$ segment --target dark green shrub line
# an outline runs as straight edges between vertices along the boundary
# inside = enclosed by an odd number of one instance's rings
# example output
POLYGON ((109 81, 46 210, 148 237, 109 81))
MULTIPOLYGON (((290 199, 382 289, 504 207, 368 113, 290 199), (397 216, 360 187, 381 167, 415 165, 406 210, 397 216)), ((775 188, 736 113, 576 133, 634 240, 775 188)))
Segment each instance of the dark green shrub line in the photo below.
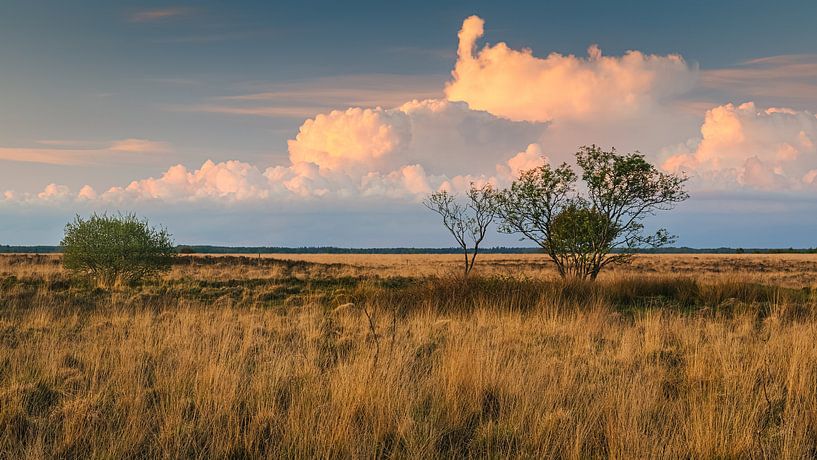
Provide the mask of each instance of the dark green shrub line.
POLYGON ((532 311, 543 308, 586 309, 601 306, 630 313, 658 309, 695 312, 705 308, 713 312, 728 313, 750 309, 762 316, 778 305, 792 306, 803 312, 817 311, 817 292, 813 289, 797 289, 753 283, 722 281, 706 284, 686 277, 624 278, 591 282, 505 277, 469 277, 382 278, 375 276, 315 277, 305 279, 292 277, 209 280, 184 278, 180 279, 150 280, 110 289, 99 288, 85 280, 62 277, 48 279, 7 276, 0 278, 0 309, 26 309, 28 305, 47 303, 55 308, 70 310, 104 309, 118 306, 144 308, 174 308, 181 304, 212 306, 228 300, 236 308, 298 307, 311 303, 330 309, 345 303, 378 306, 405 314, 424 309, 453 314, 481 309, 532 311))

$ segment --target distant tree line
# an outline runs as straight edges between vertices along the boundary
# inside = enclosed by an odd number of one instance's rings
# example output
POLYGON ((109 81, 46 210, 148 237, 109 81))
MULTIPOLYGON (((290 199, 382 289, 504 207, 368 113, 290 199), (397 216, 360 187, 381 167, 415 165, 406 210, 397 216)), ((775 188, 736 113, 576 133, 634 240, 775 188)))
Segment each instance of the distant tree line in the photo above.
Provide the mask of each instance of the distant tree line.
MULTIPOLYGON (((179 245, 175 248, 179 254, 233 254, 242 255, 275 254, 398 254, 462 254, 462 249, 457 247, 435 248, 409 247, 377 248, 346 248, 329 246, 315 247, 238 247, 203 245, 179 245)), ((798 254, 817 254, 817 248, 733 248, 727 247, 707 248, 677 247, 669 246, 658 248, 642 248, 633 250, 638 254, 798 254)), ((19 245, 0 245, 0 254, 59 254, 64 251, 60 246, 46 245, 29 246, 19 245)), ((542 254, 542 249, 538 247, 514 247, 496 246, 481 249, 479 253, 488 254, 542 254)))

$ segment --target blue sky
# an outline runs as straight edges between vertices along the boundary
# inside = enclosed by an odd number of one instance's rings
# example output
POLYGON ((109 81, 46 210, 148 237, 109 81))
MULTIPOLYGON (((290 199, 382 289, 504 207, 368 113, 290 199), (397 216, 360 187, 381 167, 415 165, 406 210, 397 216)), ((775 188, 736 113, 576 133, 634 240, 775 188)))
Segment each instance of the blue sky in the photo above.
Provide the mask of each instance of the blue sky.
MULTIPOLYGON (((640 150, 665 170, 689 173, 692 199, 677 210, 650 221, 679 235, 679 243, 694 246, 817 246, 817 68, 816 2, 485 2, 38 2, 4 1, 0 13, 0 244, 57 243, 65 221, 78 212, 132 210, 166 224, 181 243, 374 246, 446 246, 451 244, 435 220, 418 202, 426 192, 443 187, 456 191, 472 180, 506 184, 520 166, 567 160, 579 145, 590 143, 640 150)), ((519 244, 514 238, 493 236, 492 244, 519 244)))

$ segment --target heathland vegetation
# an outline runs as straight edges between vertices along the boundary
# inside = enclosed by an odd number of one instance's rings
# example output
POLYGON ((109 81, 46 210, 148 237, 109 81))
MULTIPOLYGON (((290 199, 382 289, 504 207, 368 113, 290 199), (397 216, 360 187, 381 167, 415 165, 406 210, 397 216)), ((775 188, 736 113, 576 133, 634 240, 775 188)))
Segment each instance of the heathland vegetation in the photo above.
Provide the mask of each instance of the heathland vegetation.
POLYGON ((458 256, 316 256, 294 259, 180 256, 166 277, 103 289, 78 283, 63 269, 58 256, 2 256, 0 268, 0 456, 9 458, 282 457, 372 457, 397 458, 504 457, 734 458, 744 457, 809 458, 817 454, 817 260, 812 256, 637 256, 632 265, 604 271, 595 283, 562 281, 540 255, 485 255, 477 273, 466 279, 446 275, 462 265, 458 256))

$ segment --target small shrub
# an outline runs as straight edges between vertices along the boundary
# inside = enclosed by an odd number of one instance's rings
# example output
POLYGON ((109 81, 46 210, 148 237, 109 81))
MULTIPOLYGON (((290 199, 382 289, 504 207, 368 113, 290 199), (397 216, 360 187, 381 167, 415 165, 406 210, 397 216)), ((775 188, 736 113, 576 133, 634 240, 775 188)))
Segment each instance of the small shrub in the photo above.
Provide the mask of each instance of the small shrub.
POLYGON ((65 268, 75 273, 89 276, 103 286, 110 286, 118 282, 136 282, 169 270, 176 251, 170 235, 164 228, 152 228, 146 220, 141 220, 132 214, 112 216, 95 214, 86 220, 78 216, 73 221, 66 225, 64 238, 61 243, 64 252, 63 263, 65 268))

